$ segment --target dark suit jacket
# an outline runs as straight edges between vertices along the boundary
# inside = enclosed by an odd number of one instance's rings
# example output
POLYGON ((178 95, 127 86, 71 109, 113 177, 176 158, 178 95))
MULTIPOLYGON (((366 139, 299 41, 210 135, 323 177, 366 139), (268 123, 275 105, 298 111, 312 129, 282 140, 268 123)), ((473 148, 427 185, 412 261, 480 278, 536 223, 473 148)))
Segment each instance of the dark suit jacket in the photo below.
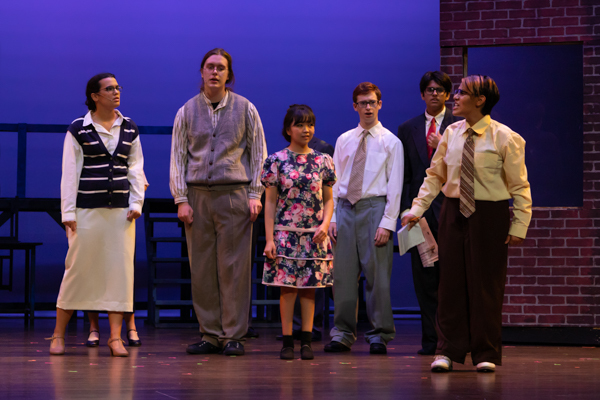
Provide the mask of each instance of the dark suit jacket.
MULTIPOLYGON (((407 121, 400 126, 398 130, 398 137, 402 142, 404 150, 404 187, 401 205, 401 212, 411 207, 413 199, 417 197, 420 188, 426 176, 426 169, 430 167, 426 138, 426 120, 425 113, 418 116, 407 121)), ((424 215, 434 234, 437 236, 437 223, 444 195, 440 192, 437 198, 432 202, 431 206, 424 215)), ((440 128, 441 135, 449 125, 461 119, 453 116, 450 108, 446 107, 444 118, 440 128)))
POLYGON ((323 153, 333 156, 334 151, 334 147, 328 143, 314 136, 313 137, 310 141, 309 140, 308 147, 320 152, 323 153))

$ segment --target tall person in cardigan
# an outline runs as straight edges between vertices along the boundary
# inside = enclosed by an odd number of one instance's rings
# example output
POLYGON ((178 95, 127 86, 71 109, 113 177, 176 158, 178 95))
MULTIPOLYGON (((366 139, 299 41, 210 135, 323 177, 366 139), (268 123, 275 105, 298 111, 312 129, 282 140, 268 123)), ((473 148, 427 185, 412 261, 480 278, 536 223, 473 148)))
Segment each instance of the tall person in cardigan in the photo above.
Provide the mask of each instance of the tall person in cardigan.
POLYGON ((86 88, 86 101, 89 111, 86 115, 73 121, 69 127, 64 142, 61 187, 61 204, 62 220, 66 227, 69 248, 65 263, 66 267, 57 301, 57 313, 55 330, 51 338, 50 353, 56 355, 65 354, 65 328, 74 310, 107 311, 111 331, 108 345, 113 356, 128 356, 121 338, 123 312, 133 312, 133 284, 134 274, 135 220, 141 215, 144 193, 143 155, 137 126, 116 109, 120 104, 121 87, 113 74, 103 73, 90 78, 86 88))
POLYGON ((283 125, 283 137, 291 143, 288 147, 268 157, 263 166, 262 182, 266 189, 265 216, 266 246, 264 252, 267 258, 263 273, 263 284, 280 287, 280 311, 282 323, 283 343, 280 359, 294 359, 293 319, 296 297, 300 298, 302 319, 301 338, 301 358, 309 360, 314 358, 311 346, 316 288, 332 286, 333 257, 330 242, 327 234, 333 211, 332 187, 336 181, 335 170, 330 156, 311 149, 308 145, 314 134, 315 117, 310 107, 303 105, 293 105, 288 108, 283 125))
MULTIPOLYGON (((401 210, 409 209, 421 186, 426 175, 426 171, 446 128, 459 119, 452 115, 452 110, 445 107, 445 102, 449 100, 452 88, 452 83, 448 75, 439 71, 425 72, 421 79, 420 86, 421 97, 426 107, 425 112, 403 123, 398 130, 398 138, 402 141, 404 149, 404 189, 401 204, 401 210)), ((421 355, 434 355, 437 343, 437 335, 435 329, 435 318, 438 301, 437 297, 439 281, 439 262, 430 267, 423 267, 417 247, 409 249, 411 259, 413 283, 420 308, 422 332, 421 348, 416 352, 421 355)), ((431 206, 424 215, 435 239, 437 240, 439 214, 444 196, 441 192, 432 202, 431 206)))
POLYGON ((262 208, 260 199, 264 189, 260 182, 262 166, 267 153, 262 123, 254 105, 245 98, 232 92, 231 87, 234 81, 231 56, 223 49, 217 48, 208 52, 202 60, 200 70, 202 77, 201 92, 188 101, 177 113, 173 129, 170 174, 170 189, 178 208, 178 216, 185 224, 187 244, 191 270, 193 306, 199 322, 202 341, 186 347, 189 354, 205 354, 222 352, 226 355, 244 355, 244 337, 248 330, 248 314, 250 305, 252 225, 262 208))

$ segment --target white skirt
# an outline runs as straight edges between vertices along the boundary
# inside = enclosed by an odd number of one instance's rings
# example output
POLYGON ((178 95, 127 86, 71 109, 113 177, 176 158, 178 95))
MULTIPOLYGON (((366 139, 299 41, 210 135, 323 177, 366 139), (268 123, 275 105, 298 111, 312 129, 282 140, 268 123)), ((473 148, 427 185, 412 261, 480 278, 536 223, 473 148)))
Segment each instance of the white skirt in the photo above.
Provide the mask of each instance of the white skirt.
POLYGON ((75 233, 67 229, 69 247, 65 263, 65 271, 58 296, 57 307, 66 310, 79 310, 129 312, 133 312, 134 266, 135 232, 135 221, 129 222, 126 218, 128 208, 102 208, 88 209, 76 208, 77 229, 75 233))

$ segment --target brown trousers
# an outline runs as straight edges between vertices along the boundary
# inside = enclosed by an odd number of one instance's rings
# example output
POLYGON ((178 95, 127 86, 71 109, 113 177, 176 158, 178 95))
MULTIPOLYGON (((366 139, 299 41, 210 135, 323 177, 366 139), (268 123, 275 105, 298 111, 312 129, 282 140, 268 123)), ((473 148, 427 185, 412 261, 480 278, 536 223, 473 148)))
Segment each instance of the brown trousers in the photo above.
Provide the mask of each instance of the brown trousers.
POLYGON ((188 200, 193 210, 193 223, 186 226, 187 247, 190 260, 193 305, 203 335, 203 339, 216 346, 222 346, 231 341, 244 342, 243 338, 248 328, 248 312, 250 304, 251 276, 251 252, 252 228, 248 203, 247 189, 245 185, 228 185, 208 187, 189 186, 188 200))
POLYGON ((504 244, 507 237, 510 223, 509 205, 508 201, 476 201, 476 211, 470 218, 466 218, 459 212, 459 199, 446 198, 442 206, 438 233, 439 247, 440 280, 438 294, 438 307, 436 328, 438 335, 437 354, 442 354, 459 363, 464 363, 466 354, 470 352, 474 365, 481 362, 490 362, 502 365, 501 345, 502 309, 507 268, 508 245, 504 244))

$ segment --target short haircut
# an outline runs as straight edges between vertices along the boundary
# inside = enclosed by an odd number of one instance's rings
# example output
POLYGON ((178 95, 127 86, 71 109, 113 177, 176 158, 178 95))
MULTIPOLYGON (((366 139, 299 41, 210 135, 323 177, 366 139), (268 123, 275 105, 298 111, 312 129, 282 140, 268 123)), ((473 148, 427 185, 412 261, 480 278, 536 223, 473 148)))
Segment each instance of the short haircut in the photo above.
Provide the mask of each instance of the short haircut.
POLYGON ((500 96, 498 88, 494 80, 488 76, 480 75, 471 75, 462 79, 462 83, 470 94, 476 97, 481 96, 485 96, 486 100, 480 112, 485 116, 490 114, 494 106, 498 103, 500 96))
POLYGON ((452 82, 450 78, 446 73, 439 71, 428 71, 422 76, 420 83, 420 91, 423 95, 427 87, 430 82, 433 81, 444 89, 447 94, 451 94, 452 88, 452 82))
MULTIPOLYGON (((215 48, 206 53, 203 58, 201 62, 200 70, 201 74, 207 60, 210 56, 217 55, 223 56, 227 60, 228 66, 228 78, 226 84, 230 86, 226 89, 233 91, 233 88, 235 80, 234 74, 232 66, 232 58, 230 54, 221 48, 215 48)), ((202 80, 200 90, 203 91, 204 87, 204 80, 202 80)))
POLYGON ((101 73, 92 77, 88 82, 86 88, 86 99, 85 104, 90 111, 96 111, 96 102, 92 99, 91 94, 100 92, 100 81, 106 78, 110 78, 111 77, 116 79, 115 75, 111 73, 101 73))
POLYGON ((302 104, 294 104, 289 107, 284 118, 282 134, 285 139, 289 142, 291 142, 291 138, 287 131, 293 124, 298 123, 302 123, 306 122, 310 123, 314 125, 316 121, 316 118, 312 110, 309 106, 302 104))
POLYGON ((365 95, 372 91, 376 94, 378 102, 379 101, 381 100, 381 92, 379 88, 374 84, 370 82, 362 82, 354 89, 353 94, 353 102, 356 103, 357 101, 357 97, 360 95, 365 95))

